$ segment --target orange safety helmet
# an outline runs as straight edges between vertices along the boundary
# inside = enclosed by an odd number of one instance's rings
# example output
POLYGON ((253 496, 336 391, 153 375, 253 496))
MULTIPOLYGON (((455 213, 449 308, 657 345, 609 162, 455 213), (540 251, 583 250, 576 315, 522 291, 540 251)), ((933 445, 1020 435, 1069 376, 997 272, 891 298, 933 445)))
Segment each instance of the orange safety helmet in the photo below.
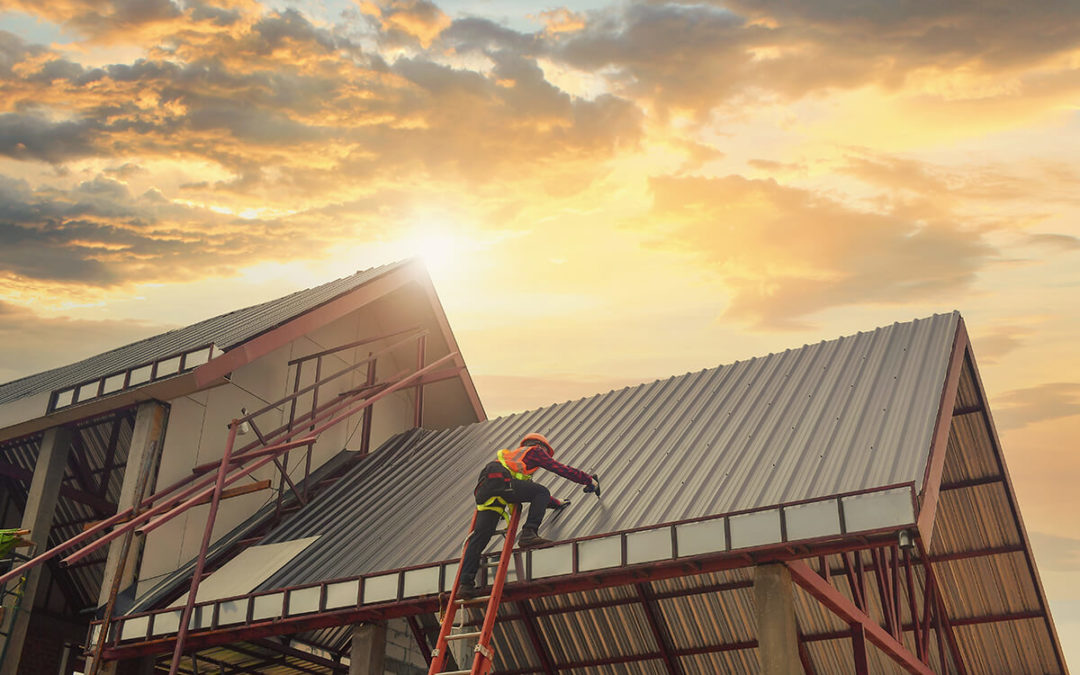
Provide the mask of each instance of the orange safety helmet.
POLYGON ((554 451, 549 441, 544 435, 537 433, 527 433, 521 440, 519 444, 520 447, 538 445, 543 446, 549 456, 553 457, 554 451))

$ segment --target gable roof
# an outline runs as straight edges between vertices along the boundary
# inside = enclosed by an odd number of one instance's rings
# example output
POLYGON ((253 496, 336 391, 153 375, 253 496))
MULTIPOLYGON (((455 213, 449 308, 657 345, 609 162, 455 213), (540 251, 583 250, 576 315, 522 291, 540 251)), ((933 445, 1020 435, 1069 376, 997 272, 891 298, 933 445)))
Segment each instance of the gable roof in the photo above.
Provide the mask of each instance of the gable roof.
MULTIPOLYGON (((542 532, 558 544, 514 555, 496 639, 495 666, 499 672, 548 672, 624 664, 628 672, 758 672, 754 565, 781 561, 792 573, 800 655, 808 672, 850 671, 854 647, 849 619, 876 629, 866 656, 874 672, 966 672, 1068 673, 962 319, 955 312, 445 431, 412 430, 389 441, 260 543, 320 537, 254 591, 207 604, 202 610, 267 634, 299 634, 312 643, 343 650, 350 638, 349 625, 410 615, 418 638, 452 582, 472 508, 469 496, 478 468, 526 431, 541 430, 554 440, 559 459, 602 475, 603 502, 576 492, 577 487, 545 474, 540 478, 556 495, 576 497, 574 506, 542 532)), ((162 609, 125 618, 120 628, 130 642, 115 653, 172 647, 166 637, 179 612, 162 609)), ((187 642, 192 649, 237 641, 239 634, 200 625, 187 642)))
POLYGON ((479 470, 499 448, 511 446, 527 432, 540 431, 553 441, 559 460, 601 476, 603 501, 579 493, 579 487, 550 474, 537 477, 557 495, 578 502, 545 533, 551 537, 589 536, 904 484, 921 490, 959 316, 955 311, 851 336, 444 431, 410 431, 393 439, 343 478, 331 492, 309 505, 265 540, 265 544, 318 533, 322 537, 262 586, 272 588, 424 564, 456 557, 472 510, 469 497, 479 470), (357 532, 376 545, 356 547, 357 532), (408 509, 401 509, 400 495, 408 495, 408 509))
POLYGON ((22 378, 0 385, 0 405, 31 396, 72 386, 212 344, 222 351, 226 351, 272 329, 290 319, 313 309, 405 264, 407 261, 374 267, 334 281, 252 306, 236 310, 129 344, 67 365, 22 378))

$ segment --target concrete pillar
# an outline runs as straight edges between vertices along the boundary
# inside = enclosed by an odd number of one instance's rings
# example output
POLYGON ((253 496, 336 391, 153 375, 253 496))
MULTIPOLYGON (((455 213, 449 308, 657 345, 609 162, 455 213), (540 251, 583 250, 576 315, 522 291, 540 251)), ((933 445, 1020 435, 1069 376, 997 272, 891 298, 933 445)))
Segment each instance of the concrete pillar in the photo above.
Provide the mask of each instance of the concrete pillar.
MULTIPOLYGON (((117 504, 118 511, 135 506, 136 500, 141 500, 136 494, 141 475, 146 478, 142 498, 152 493, 155 466, 161 453, 162 430, 165 422, 167 409, 161 402, 149 401, 141 404, 137 411, 121 489, 117 504)), ((110 543, 99 598, 99 606, 103 606, 108 602, 110 590, 120 566, 120 559, 123 549, 123 536, 110 543)), ((124 589, 137 579, 136 564, 144 543, 145 536, 136 535, 129 549, 127 559, 123 567, 119 588, 124 589)))
POLYGON ((353 628, 350 656, 350 664, 349 675, 383 675, 386 649, 386 625, 381 622, 359 624, 353 628))
MULTIPOLYGON (((35 551, 39 553, 48 549, 48 539, 71 444, 71 431, 64 427, 54 427, 45 431, 28 494, 21 524, 22 528, 31 530, 29 537, 36 545, 35 551)), ((22 609, 14 619, 6 650, 4 661, 0 666, 0 675, 13 675, 17 673, 32 608, 42 572, 40 565, 27 573, 21 605, 22 609)))
POLYGON ((759 663, 761 675, 789 675, 803 671, 798 652, 798 638, 793 599, 793 588, 790 572, 784 564, 768 564, 755 567, 754 590, 756 606, 759 663))
MULTIPOLYGON (((136 502, 152 493, 154 473, 161 454, 162 433, 167 416, 167 407, 158 401, 148 401, 141 404, 137 410, 120 493, 117 503, 118 511, 135 506, 136 502), (140 480, 143 480, 142 495, 138 494, 140 480)), ((118 589, 122 591, 137 580, 137 564, 145 542, 145 536, 135 535, 129 549, 121 572, 124 537, 116 538, 109 546, 98 602, 99 607, 106 607, 118 570, 121 574, 118 589)), ((104 662, 98 671, 100 675, 113 675, 116 671, 116 662, 104 662)), ((88 658, 86 671, 90 672, 90 663, 88 658)))

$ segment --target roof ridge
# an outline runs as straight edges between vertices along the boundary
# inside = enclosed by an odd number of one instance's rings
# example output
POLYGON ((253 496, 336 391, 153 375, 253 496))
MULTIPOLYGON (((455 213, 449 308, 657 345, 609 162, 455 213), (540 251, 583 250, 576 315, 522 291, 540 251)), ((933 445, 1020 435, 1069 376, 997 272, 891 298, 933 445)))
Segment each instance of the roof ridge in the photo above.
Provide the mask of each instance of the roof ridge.
MULTIPOLYGON (((71 368, 158 340, 164 337, 210 324, 223 318, 286 301, 291 298, 352 279, 367 276, 366 282, 391 270, 407 265, 412 259, 406 259, 372 267, 310 287, 297 290, 282 296, 225 312, 183 326, 179 326, 154 335, 94 354, 85 358, 9 381, 0 383, 0 392, 32 379, 45 377, 63 370, 71 368)), ((333 297, 338 297, 355 289, 349 287, 333 297)), ((308 307, 296 313, 298 314, 309 311, 308 307)))

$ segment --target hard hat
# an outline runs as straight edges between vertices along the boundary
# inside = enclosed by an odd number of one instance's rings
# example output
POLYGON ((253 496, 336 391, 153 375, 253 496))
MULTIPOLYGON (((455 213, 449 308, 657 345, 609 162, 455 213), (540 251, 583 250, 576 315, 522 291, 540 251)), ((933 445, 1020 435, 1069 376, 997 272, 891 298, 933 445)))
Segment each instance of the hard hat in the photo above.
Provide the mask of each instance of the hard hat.
POLYGON ((519 445, 522 446, 542 445, 550 457, 554 455, 554 451, 549 441, 544 435, 537 433, 529 433, 523 437, 519 445))

